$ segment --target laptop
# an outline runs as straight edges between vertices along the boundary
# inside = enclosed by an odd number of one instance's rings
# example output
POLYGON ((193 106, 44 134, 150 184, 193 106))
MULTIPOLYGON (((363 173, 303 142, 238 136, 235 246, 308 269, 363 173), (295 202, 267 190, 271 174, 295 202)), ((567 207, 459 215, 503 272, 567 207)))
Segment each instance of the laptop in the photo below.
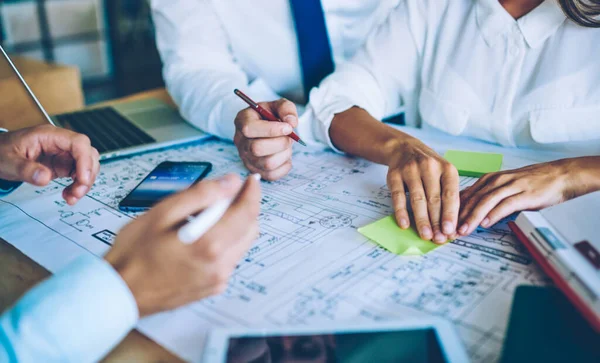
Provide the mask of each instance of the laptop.
POLYGON ((190 125, 172 107, 157 99, 149 99, 138 101, 126 102, 108 107, 89 108, 82 111, 56 115, 50 117, 41 104, 2 47, 0 45, 0 74, 7 78, 14 78, 16 86, 10 97, 20 104, 30 104, 29 109, 19 111, 19 115, 10 115, 18 119, 28 126, 47 123, 84 134, 90 138, 92 145, 100 152, 100 160, 105 160, 142 153, 185 143, 195 142, 209 138, 208 134, 202 132, 190 125))
POLYGON ((537 212, 522 212, 510 226, 522 242, 529 250, 540 266, 571 301, 596 331, 600 334, 600 235, 598 231, 598 210, 600 210, 600 192, 594 192, 537 212))

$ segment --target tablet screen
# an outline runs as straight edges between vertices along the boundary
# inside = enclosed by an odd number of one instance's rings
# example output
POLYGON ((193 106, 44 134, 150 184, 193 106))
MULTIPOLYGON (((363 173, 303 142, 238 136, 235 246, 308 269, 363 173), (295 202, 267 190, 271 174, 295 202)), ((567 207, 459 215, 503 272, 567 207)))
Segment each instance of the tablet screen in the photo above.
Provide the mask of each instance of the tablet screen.
POLYGON ((416 330, 356 333, 342 333, 331 335, 309 335, 248 337, 233 337, 229 339, 227 363, 245 363, 254 362, 286 363, 321 362, 325 363, 340 362, 378 362, 383 363, 390 362, 414 362, 418 363, 445 362, 444 355, 436 333, 433 329, 420 329, 416 330))

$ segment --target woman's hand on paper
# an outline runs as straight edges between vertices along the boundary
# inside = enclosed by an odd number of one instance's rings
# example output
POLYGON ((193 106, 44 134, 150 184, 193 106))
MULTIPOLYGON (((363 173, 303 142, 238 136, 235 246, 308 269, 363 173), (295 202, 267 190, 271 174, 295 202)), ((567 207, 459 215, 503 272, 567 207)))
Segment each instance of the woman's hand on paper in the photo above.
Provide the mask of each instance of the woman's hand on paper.
POLYGON ((395 147, 389 155, 387 182, 392 195, 396 221, 401 228, 405 229, 410 226, 410 222, 406 192, 410 193, 410 201, 417 230, 421 238, 439 243, 444 243, 453 238, 456 232, 459 209, 459 176, 456 168, 420 141, 411 138, 395 147))
POLYGON ((0 134, 0 178, 8 180, 23 181, 38 186, 45 186, 54 178, 71 177, 74 181, 63 191, 63 197, 68 204, 74 205, 91 189, 100 168, 98 151, 91 146, 90 140, 87 136, 49 125, 44 125, 26 129, 0 134))
POLYGON ((294 141, 288 136, 298 124, 298 117, 295 104, 285 99, 281 99, 277 101, 258 103, 264 108, 270 111, 284 122, 277 122, 267 121, 261 118, 260 114, 251 108, 247 108, 239 112, 235 120, 236 131, 234 141, 240 156, 245 165, 251 172, 260 174, 263 179, 271 181, 279 179, 288 174, 292 167, 292 148, 294 141))
POLYGON ((144 316, 162 311, 169 310, 222 292, 226 289, 229 278, 236 266, 258 235, 258 218, 261 194, 259 182, 251 176, 243 186, 238 176, 229 175, 218 180, 205 181, 167 199, 122 229, 118 235, 114 245, 105 258, 122 277, 129 287, 137 302, 140 315, 144 316), (178 240, 177 231, 185 222, 188 216, 195 215, 219 200, 236 197, 237 197, 221 220, 194 244, 185 244, 178 240))
POLYGON ((590 192, 600 189, 600 184, 598 172, 600 165, 598 157, 566 159, 534 165, 518 169, 488 174, 479 179, 475 184, 461 192, 461 208, 458 231, 460 235, 469 235, 479 226, 487 228, 515 212, 527 210, 537 210, 551 206, 590 192))

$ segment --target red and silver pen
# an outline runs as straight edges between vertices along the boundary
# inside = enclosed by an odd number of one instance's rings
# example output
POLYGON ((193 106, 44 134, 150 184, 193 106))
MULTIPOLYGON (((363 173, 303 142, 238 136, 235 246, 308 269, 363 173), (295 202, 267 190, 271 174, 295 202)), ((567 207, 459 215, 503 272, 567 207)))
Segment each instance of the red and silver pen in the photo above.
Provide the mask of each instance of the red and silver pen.
MULTIPOLYGON (((234 93, 249 105, 253 109, 261 115, 265 120, 269 121, 280 122, 284 122, 276 117, 269 111, 265 109, 258 104, 246 95, 241 91, 235 88, 234 93)), ((288 136, 297 142, 304 146, 307 146, 300 138, 296 133, 292 131, 288 136)))

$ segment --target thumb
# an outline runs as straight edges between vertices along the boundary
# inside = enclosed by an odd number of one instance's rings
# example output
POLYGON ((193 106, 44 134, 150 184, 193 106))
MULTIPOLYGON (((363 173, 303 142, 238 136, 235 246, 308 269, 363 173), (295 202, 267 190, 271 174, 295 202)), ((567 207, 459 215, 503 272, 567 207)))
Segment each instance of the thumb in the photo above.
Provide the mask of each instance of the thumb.
POLYGON ((37 162, 25 159, 21 159, 16 163, 15 168, 15 175, 17 179, 38 186, 44 186, 48 184, 52 179, 52 174, 51 170, 47 167, 37 162))
POLYGON ((295 129, 298 125, 298 115, 296 105, 292 102, 286 99, 279 99, 281 100, 274 101, 270 103, 270 107, 273 113, 283 121, 289 124, 295 129))

